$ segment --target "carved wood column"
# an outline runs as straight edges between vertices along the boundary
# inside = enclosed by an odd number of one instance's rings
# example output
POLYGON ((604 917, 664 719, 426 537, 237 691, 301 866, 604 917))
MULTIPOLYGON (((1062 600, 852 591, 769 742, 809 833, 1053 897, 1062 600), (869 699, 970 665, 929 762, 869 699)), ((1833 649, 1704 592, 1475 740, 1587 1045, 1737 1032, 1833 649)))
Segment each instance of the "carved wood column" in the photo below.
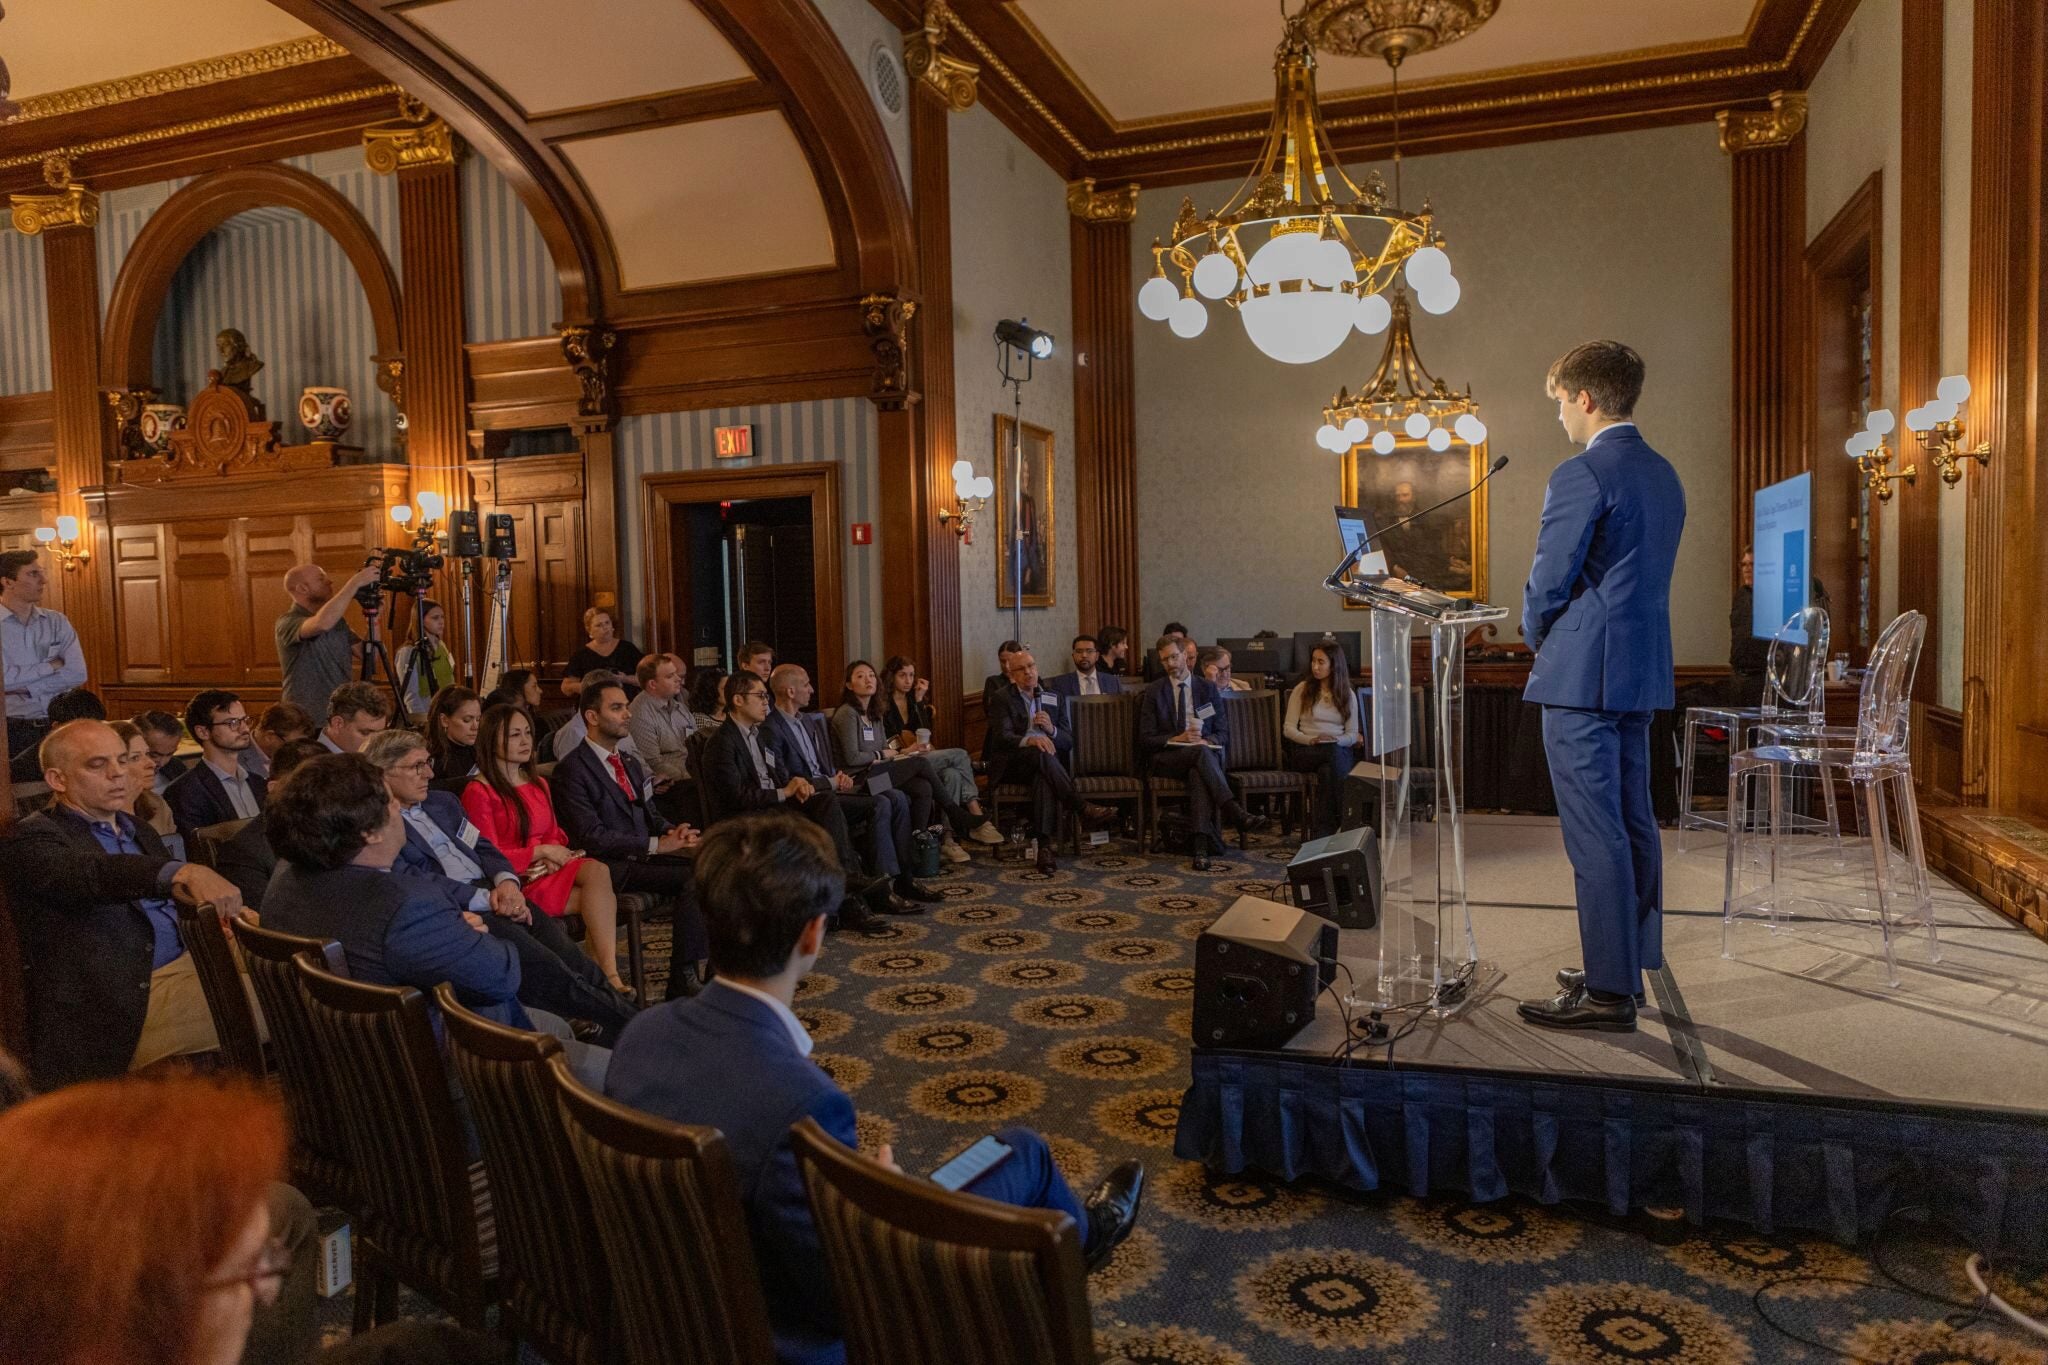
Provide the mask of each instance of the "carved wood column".
POLYGON ((579 383, 577 431, 584 464, 588 603, 617 612, 621 579, 617 517, 619 500, 615 475, 615 439, 616 405, 612 385, 618 334, 603 324, 565 325, 559 331, 564 356, 579 383))
POLYGON ((1135 404, 1133 373, 1133 298, 1130 282, 1130 225, 1137 211, 1137 186, 1103 191, 1086 179, 1068 185, 1073 298, 1076 508, 1080 627, 1090 632, 1108 623, 1139 630, 1139 563, 1137 542, 1135 404))
POLYGON ((1732 157, 1734 243, 1731 576, 1738 584, 1740 551, 1747 544, 1754 491, 1809 467, 1803 436, 1804 327, 1800 314, 1804 288, 1801 274, 1805 241, 1805 95, 1782 92, 1772 95, 1770 111, 1723 111, 1718 114, 1721 149, 1732 157))
MULTIPOLYGON (((1899 390, 1888 405, 1900 415, 1934 399, 1941 374, 1941 260, 1943 77, 1943 6, 1905 5, 1902 14, 1902 130, 1900 272, 1898 323, 1899 390)), ((1938 478, 1925 477, 1895 487, 1898 518, 1897 602, 1900 611, 1917 610, 1927 617, 1927 647, 1915 679, 1914 698, 1923 704, 1936 701, 1940 669, 1934 665, 1940 638, 1940 500, 1946 488, 1938 478)), ((1911 460, 1914 446, 1901 421, 1897 443, 1911 460)), ((1916 742, 1925 727, 1915 726, 1916 742)))

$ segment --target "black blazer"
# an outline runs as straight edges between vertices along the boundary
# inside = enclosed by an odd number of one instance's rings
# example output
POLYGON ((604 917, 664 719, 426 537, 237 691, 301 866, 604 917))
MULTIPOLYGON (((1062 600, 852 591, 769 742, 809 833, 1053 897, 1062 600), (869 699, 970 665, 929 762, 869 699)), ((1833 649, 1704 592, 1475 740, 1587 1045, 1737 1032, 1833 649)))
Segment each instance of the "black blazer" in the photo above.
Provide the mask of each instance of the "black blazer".
MULTIPOLYGON (((222 783, 209 764, 201 760, 169 784, 163 795, 172 812, 178 830, 190 847, 196 830, 200 827, 241 818, 235 810, 222 783)), ((266 798, 265 779, 244 773, 260 812, 266 798)))
MULTIPOLYGON (((1137 739, 1139 752, 1148 759, 1162 751, 1183 728, 1178 722, 1173 682, 1163 677, 1146 687, 1139 702, 1137 739)), ((1214 708, 1212 714, 1203 720, 1203 736, 1228 749, 1228 710, 1220 703, 1221 689, 1207 679, 1190 675, 1190 701, 1197 711, 1206 706, 1214 708)))
POLYGON ((267 816, 260 814, 231 839, 215 849, 215 870, 241 890, 245 907, 260 912, 264 892, 279 859, 267 840, 267 816))
POLYGON ((579 744, 557 764, 550 782, 556 814, 572 844, 599 858, 615 861, 645 860, 649 855, 649 840, 667 833, 674 826, 653 807, 647 773, 635 755, 618 750, 637 796, 629 802, 606 763, 601 763, 587 744, 579 744))
POLYGON ((82 817, 58 806, 23 819, 7 839, 3 874, 19 935, 25 967, 31 1076, 43 1091, 76 1081, 123 1075, 142 1035, 153 959, 154 931, 139 901, 165 895, 157 879, 170 858, 159 835, 145 823, 137 822, 134 837, 142 855, 106 854, 82 817))
POLYGON ((704 746, 699 781, 707 822, 714 822, 748 810, 771 809, 781 804, 777 791, 788 778, 765 731, 756 736, 776 789, 762 789, 738 723, 730 720, 714 729, 704 746))
MULTIPOLYGON (((1022 741, 1034 731, 1029 702, 1017 688, 1006 684, 989 699, 983 759, 992 773, 997 773, 1022 746, 1022 741)), ((1064 755, 1071 751, 1074 742, 1069 713, 1070 702, 1053 694, 1041 684, 1040 699, 1053 723, 1051 738, 1058 753, 1064 755)))

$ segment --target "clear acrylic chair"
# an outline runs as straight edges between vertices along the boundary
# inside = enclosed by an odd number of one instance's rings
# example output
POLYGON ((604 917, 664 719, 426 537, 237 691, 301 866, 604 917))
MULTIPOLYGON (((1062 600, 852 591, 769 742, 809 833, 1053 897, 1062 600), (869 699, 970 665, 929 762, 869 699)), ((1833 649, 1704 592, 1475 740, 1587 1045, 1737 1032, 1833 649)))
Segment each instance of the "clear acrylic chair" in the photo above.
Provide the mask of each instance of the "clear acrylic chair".
MULTIPOLYGON (((1921 836, 1909 753, 1910 693, 1926 631, 1926 617, 1910 610, 1889 623, 1873 650, 1861 688, 1856 727, 1828 727, 1785 720, 1763 723, 1759 736, 1768 741, 1735 754, 1731 761, 1728 835, 1725 867, 1723 957, 1733 957, 1733 923, 1740 916, 1763 916, 1775 927, 1794 888, 1781 874, 1782 844, 1788 830, 1784 809, 1787 771, 1800 768, 1815 770, 1825 790, 1845 779, 1861 804, 1863 833, 1870 840, 1875 884, 1875 916, 1881 936, 1889 985, 1899 985, 1893 941, 1900 930, 1925 923, 1930 961, 1940 961, 1929 879, 1921 836), (1742 891, 1747 846, 1752 839, 1750 789, 1759 784, 1769 806, 1765 884, 1754 891, 1742 891), (1894 864, 1887 810, 1896 804, 1906 865, 1903 883, 1894 864)), ((1819 901, 1812 886, 1803 886, 1797 899, 1819 901)))
MULTIPOLYGON (((1793 614, 1772 638, 1767 658, 1765 688, 1761 706, 1704 706, 1687 708, 1684 730, 1681 768, 1679 829, 1728 829, 1727 819, 1694 810, 1695 770, 1701 732, 1715 728, 1725 730, 1730 757, 1747 747, 1759 724, 1794 719, 1816 726, 1824 724, 1826 668, 1830 642, 1830 623, 1825 609, 1811 605, 1793 614)), ((1832 786, 1822 783, 1827 829, 1840 837, 1832 786)))

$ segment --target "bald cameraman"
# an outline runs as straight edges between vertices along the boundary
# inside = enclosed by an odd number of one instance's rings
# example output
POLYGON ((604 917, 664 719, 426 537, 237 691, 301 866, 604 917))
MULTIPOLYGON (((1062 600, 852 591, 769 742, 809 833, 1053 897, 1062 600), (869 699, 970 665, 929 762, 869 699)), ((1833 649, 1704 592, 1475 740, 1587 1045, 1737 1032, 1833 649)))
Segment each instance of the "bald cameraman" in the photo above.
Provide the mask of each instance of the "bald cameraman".
POLYGON ((311 715, 317 728, 326 722, 331 693, 351 678, 359 641, 343 620, 354 594, 380 582, 380 561, 374 557, 337 589, 323 567, 309 563, 296 566, 286 574, 283 585, 293 605, 276 622, 275 635, 282 677, 282 701, 297 705, 311 715))

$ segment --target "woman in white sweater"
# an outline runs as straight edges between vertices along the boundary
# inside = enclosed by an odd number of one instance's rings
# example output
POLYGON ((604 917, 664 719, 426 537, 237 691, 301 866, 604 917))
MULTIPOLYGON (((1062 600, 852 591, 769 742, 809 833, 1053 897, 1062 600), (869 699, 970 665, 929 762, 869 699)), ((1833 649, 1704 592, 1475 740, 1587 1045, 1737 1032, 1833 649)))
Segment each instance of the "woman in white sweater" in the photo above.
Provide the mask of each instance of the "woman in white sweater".
POLYGON ((1351 679, 1349 663, 1341 646, 1327 639, 1313 648, 1307 674, 1290 692, 1284 723, 1288 765, 1293 771, 1321 773, 1322 779, 1312 822, 1312 837, 1324 837, 1336 831, 1341 818, 1344 780, 1362 747, 1362 719, 1351 679))

